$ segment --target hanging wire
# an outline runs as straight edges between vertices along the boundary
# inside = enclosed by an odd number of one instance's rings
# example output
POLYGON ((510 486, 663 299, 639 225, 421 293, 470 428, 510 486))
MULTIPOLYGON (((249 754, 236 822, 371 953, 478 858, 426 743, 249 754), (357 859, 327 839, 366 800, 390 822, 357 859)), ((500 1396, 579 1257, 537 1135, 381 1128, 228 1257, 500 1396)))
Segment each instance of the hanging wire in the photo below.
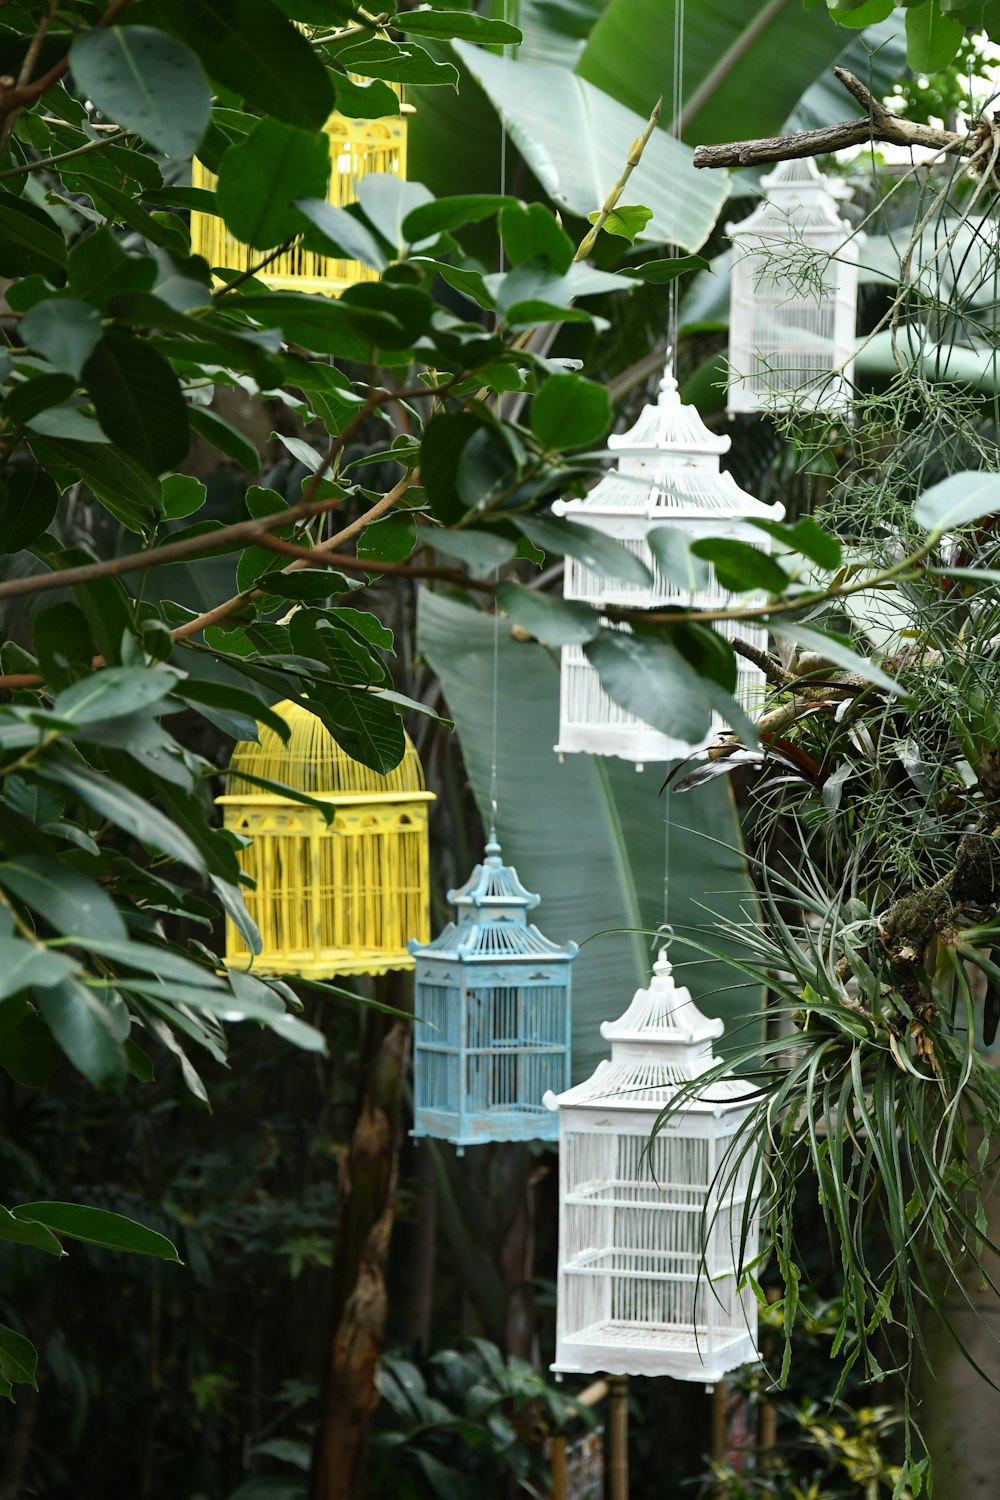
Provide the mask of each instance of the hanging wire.
MULTIPOLYGON (((671 131, 675 139, 675 154, 672 168, 674 204, 679 200, 681 114, 683 107, 685 16, 685 0, 675 0, 673 20, 673 54, 671 131)), ((663 919, 654 936, 654 953, 668 949, 674 937, 674 931, 669 921, 671 805, 671 789, 668 783, 664 790, 664 846, 663 919)), ((679 316, 679 278, 675 278, 669 287, 667 369, 676 379, 677 373, 677 347, 679 316)), ((670 248, 675 255, 680 255, 680 247, 676 244, 670 248)))
MULTIPOLYGON (((499 604, 494 590, 493 611, 492 673, 492 719, 490 785, 490 841, 495 843, 498 811, 498 733, 499 697, 499 604)), ((507 119, 505 111, 501 106, 500 119, 500 171, 499 193, 502 197, 506 193, 507 171, 507 119)), ((502 273, 504 266, 503 242, 498 233, 498 271, 502 273)), ((508 22, 510 0, 503 0, 503 21, 508 22)), ((500 572, 498 564, 494 571, 494 585, 499 584, 500 572)), ((510 56, 508 45, 504 43, 503 52, 504 59, 510 56)), ((498 393, 497 398, 498 411, 502 398, 498 393)))

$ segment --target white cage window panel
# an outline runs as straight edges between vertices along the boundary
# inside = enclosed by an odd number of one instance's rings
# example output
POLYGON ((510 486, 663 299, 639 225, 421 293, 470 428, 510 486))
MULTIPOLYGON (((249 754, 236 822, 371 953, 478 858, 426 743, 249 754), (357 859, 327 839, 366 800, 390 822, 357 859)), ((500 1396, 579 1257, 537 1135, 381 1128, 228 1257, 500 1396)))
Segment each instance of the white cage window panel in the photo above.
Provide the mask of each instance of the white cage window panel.
POLYGON ((763 180, 766 196, 744 222, 727 227, 733 243, 731 281, 728 409, 730 413, 797 406, 834 411, 849 403, 852 386, 860 237, 840 215, 835 199, 812 160, 785 163, 763 180))

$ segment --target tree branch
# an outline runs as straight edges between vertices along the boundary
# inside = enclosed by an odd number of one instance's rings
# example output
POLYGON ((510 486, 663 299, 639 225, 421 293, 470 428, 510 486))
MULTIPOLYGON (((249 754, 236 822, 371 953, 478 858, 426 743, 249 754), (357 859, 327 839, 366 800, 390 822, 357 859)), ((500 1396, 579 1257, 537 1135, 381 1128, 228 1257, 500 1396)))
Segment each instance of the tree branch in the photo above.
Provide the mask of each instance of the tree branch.
MULTIPOLYGON (((462 587, 493 594, 495 584, 469 576, 458 569, 407 563, 392 563, 326 551, 319 548, 306 548, 269 534, 259 542, 262 546, 277 553, 297 559, 303 567, 323 566, 347 572, 396 576, 448 582, 462 587)), ((266 592, 266 579, 268 575, 264 575, 260 583, 261 592, 266 592)), ((425 545, 433 546, 432 540, 425 545)))
POLYGON ((906 147, 923 146, 951 155, 971 156, 981 147, 991 128, 985 120, 967 133, 945 131, 906 120, 885 109, 855 75, 839 66, 832 69, 838 80, 867 112, 864 117, 790 135, 700 146, 695 149, 693 163, 696 168, 740 167, 823 155, 851 146, 865 144, 873 140, 906 147))

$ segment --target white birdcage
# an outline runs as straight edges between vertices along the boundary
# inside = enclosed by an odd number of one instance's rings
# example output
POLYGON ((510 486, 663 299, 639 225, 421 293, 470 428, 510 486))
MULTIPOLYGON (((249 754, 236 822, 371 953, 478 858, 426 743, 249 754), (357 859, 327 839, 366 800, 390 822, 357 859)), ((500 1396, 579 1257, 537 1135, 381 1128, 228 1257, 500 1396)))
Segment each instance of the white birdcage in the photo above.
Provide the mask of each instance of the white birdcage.
MULTIPOLYGON (((670 604, 723 609, 737 600, 720 586, 711 567, 706 585, 695 593, 681 589, 663 575, 650 548, 647 536, 656 527, 676 526, 693 540, 709 537, 734 538, 769 552, 771 538, 752 521, 780 521, 785 513, 781 504, 766 505, 741 489, 731 474, 720 469, 720 458, 730 447, 731 438, 710 433, 696 409, 681 402, 675 379, 668 368, 661 382, 657 404, 645 406, 633 428, 609 439, 608 449, 618 462, 582 500, 556 501, 553 512, 583 523, 622 543, 645 564, 653 577, 650 585, 623 582, 598 574, 576 558, 565 558, 564 597, 600 607, 655 608, 670 604)), ((688 756, 708 745, 725 722, 717 713, 701 746, 662 733, 610 699, 580 645, 562 647, 559 739, 555 748, 558 754, 582 752, 621 757, 638 765, 688 756)), ((736 698, 751 716, 761 708, 767 687, 760 669, 739 656, 736 698)), ((730 640, 737 634, 760 650, 766 650, 767 630, 747 623, 720 622, 716 628, 730 640)))
POLYGON ((728 407, 729 414, 797 406, 828 412, 842 408, 850 401, 855 340, 860 235, 839 214, 836 199, 811 158, 784 162, 762 180, 765 196, 746 220, 726 226, 733 245, 731 280, 728 407))
POLYGON ((757 1303, 750 1286, 740 1287, 740 1267, 752 1261, 756 1252, 756 1185, 746 1160, 731 1171, 725 1155, 753 1109, 747 1084, 729 1075, 685 1096, 652 1140, 653 1125, 683 1087, 715 1065, 711 1046, 724 1027, 700 1013, 687 989, 676 987, 662 951, 648 988, 638 990, 625 1014, 600 1028, 613 1050, 587 1081, 545 1102, 560 1113, 560 1212, 556 1352, 554 1371, 662 1376, 714 1383, 731 1370, 757 1359, 757 1303))

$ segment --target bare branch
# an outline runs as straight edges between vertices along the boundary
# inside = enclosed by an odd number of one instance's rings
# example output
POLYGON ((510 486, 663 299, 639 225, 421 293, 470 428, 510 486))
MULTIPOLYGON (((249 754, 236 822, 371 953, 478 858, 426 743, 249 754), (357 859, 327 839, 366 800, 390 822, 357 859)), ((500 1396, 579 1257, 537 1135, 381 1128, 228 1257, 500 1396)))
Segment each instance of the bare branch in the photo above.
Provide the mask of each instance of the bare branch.
POLYGON ((891 113, 880 104, 860 80, 846 69, 835 67, 833 71, 838 80, 866 111, 866 116, 791 135, 699 146, 695 149, 693 163, 696 168, 741 167, 822 155, 875 140, 908 148, 922 146, 950 155, 973 156, 981 146, 990 128, 986 121, 966 133, 951 132, 912 122, 891 113))

